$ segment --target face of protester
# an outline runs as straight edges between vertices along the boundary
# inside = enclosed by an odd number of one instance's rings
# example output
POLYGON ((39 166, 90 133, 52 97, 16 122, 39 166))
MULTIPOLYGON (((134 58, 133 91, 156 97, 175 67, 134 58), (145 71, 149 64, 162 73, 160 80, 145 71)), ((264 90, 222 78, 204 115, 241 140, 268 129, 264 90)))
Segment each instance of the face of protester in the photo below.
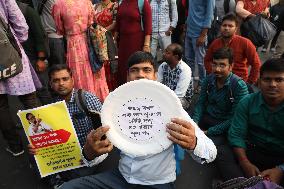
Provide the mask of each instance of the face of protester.
POLYGON ((232 66, 233 65, 229 64, 229 60, 227 59, 213 59, 212 68, 213 73, 215 74, 216 78, 227 78, 232 70, 232 66))
POLYGON ((278 99, 283 102, 284 100, 284 73, 274 72, 264 72, 260 78, 260 84, 259 86, 261 91, 263 95, 266 99, 278 99))
POLYGON ((164 50, 163 54, 163 58, 166 63, 170 65, 174 62, 175 62, 176 57, 177 56, 173 54, 173 47, 170 45, 164 50))
POLYGON ((141 62, 143 63, 135 64, 129 68, 128 73, 128 81, 132 81, 142 79, 156 80, 157 78, 155 71, 155 70, 152 64, 148 62, 141 62))
POLYGON ((220 31, 221 32, 221 36, 224 38, 228 38, 232 37, 235 33, 237 29, 237 26, 235 21, 228 20, 224 20, 222 23, 220 31))
POLYGON ((56 71, 51 75, 50 82, 51 87, 58 95, 63 97, 67 96, 72 92, 74 85, 74 81, 73 79, 67 70, 59 70, 61 71, 56 71))

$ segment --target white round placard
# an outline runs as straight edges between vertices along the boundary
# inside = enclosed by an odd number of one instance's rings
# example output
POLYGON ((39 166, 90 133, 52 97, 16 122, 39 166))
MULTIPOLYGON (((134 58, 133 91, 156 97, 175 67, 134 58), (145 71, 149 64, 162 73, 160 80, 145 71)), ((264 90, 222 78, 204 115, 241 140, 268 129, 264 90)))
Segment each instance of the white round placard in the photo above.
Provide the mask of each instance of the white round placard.
POLYGON ((176 117, 182 117, 182 112, 183 110, 180 101, 173 91, 166 86, 156 81, 142 79, 129 82, 119 87, 107 96, 102 107, 101 113, 102 125, 111 127, 107 133, 107 137, 113 144, 115 146, 124 152, 136 156, 141 156, 157 154, 168 148, 173 143, 167 138, 168 134, 166 131, 166 124, 170 122, 171 118, 176 117))

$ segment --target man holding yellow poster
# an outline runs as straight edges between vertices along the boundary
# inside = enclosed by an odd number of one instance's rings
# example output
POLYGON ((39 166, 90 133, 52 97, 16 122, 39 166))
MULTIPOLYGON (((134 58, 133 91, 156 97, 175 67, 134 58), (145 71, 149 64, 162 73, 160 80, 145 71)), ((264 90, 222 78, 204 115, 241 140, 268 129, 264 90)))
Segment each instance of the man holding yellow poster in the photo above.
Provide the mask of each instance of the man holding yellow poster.
POLYGON ((81 148, 75 131, 70 117, 67 108, 66 103, 63 101, 40 107, 33 109, 21 111, 17 114, 20 118, 26 134, 28 137, 29 141, 37 150, 37 154, 35 158, 41 177, 45 177, 45 176, 59 172, 76 168, 81 167, 81 148), (33 115, 40 115, 41 118, 37 118, 33 115), (44 122, 41 120, 45 120, 44 122))
MULTIPOLYGON (((74 82, 71 70, 64 64, 53 65, 49 70, 49 77, 50 85, 55 94, 54 101, 65 101, 68 110, 69 116, 72 120, 75 131, 81 148, 82 148, 86 141, 87 136, 93 128, 95 128, 93 121, 87 113, 82 107, 85 103, 85 108, 91 111, 100 112, 102 106, 100 101, 95 95, 90 93, 86 91, 82 91, 81 96, 78 90, 74 89, 74 82), (83 98, 82 99, 83 103, 79 102, 79 97, 83 98)), ((52 178, 46 179, 50 186, 58 186, 62 183, 72 179, 80 177, 97 173, 99 170, 92 167, 81 167, 79 168, 60 172, 60 173, 52 175, 52 178)), ((54 135, 52 135, 58 128, 53 126, 45 116, 41 112, 37 113, 31 112, 35 117, 29 122, 35 122, 35 119, 42 124, 44 124, 45 129, 49 128, 53 130, 50 132, 46 130, 43 132, 50 137, 54 135)), ((35 144, 42 145, 49 145, 44 143, 33 143, 31 142, 29 146, 29 153, 36 156, 38 155, 39 151, 35 144)), ((62 141, 66 140, 70 136, 63 130, 66 130, 65 124, 57 123, 61 129, 58 134, 63 137, 62 141)), ((102 156, 94 158, 93 163, 94 166, 98 164, 104 160, 108 156, 103 154, 102 156)), ((57 120, 59 114, 53 110, 49 112, 51 112, 52 118, 57 120)), ((55 139, 57 138, 51 138, 53 142, 61 142, 55 139)), ((30 137, 37 139, 39 135, 35 135, 30 137)), ((77 153, 81 155, 81 151, 77 153)), ((105 164, 100 167, 105 167, 105 164)), ((27 119, 24 120, 27 122, 27 119)), ((107 164, 108 162, 104 163, 107 164)))

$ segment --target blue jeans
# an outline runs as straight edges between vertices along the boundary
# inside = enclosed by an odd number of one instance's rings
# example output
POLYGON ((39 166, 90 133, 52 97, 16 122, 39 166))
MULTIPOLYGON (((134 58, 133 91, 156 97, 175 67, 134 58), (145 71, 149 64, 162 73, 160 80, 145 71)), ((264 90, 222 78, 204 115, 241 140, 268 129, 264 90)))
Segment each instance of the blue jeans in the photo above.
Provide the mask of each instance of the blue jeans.
POLYGON ((153 185, 141 185, 131 184, 127 183, 127 182, 121 174, 117 168, 113 170, 101 173, 96 175, 88 176, 72 180, 66 183, 64 183, 60 189, 174 189, 174 183, 161 184, 153 185))
POLYGON ((185 38, 185 60, 186 62, 190 67, 192 71, 192 75, 195 71, 195 67, 196 63, 198 65, 199 79, 199 84, 205 78, 206 74, 205 68, 204 65, 204 59, 206 51, 205 49, 206 43, 201 46, 197 47, 196 44, 196 42, 198 38, 194 38, 187 36, 185 38))

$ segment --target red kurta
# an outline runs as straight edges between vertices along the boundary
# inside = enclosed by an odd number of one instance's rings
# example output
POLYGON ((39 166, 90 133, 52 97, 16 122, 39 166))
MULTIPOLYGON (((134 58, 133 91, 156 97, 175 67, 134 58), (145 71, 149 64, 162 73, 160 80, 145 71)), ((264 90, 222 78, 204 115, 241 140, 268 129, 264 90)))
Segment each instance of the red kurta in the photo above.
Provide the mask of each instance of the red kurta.
POLYGON ((269 8, 270 0, 256 0, 256 4, 253 4, 251 0, 240 0, 238 1, 243 1, 244 5, 244 9, 248 11, 253 14, 259 14, 263 12, 268 6, 269 8))
POLYGON ((138 0, 123 0, 121 4, 118 9, 116 31, 119 32, 118 47, 118 81, 119 85, 124 84, 127 80, 127 71, 128 67, 127 65, 127 61, 130 55, 137 51, 142 51, 144 43, 145 35, 151 35, 152 29, 152 20, 151 9, 148 1, 144 0, 143 19, 144 31, 142 31, 141 24, 141 19, 138 6, 138 0))
POLYGON ((227 46, 233 50, 233 57, 234 61, 233 68, 233 73, 237 75, 243 79, 245 81, 252 84, 256 83, 259 76, 259 74, 261 63, 255 47, 251 41, 246 38, 236 35, 234 35, 231 40, 228 44, 225 44, 223 39, 221 38, 214 40, 208 49, 205 58, 205 64, 206 72, 211 74, 212 70, 211 66, 213 58, 213 53, 220 48, 227 46), (251 66, 250 74, 248 77, 248 70, 249 66, 251 66))

